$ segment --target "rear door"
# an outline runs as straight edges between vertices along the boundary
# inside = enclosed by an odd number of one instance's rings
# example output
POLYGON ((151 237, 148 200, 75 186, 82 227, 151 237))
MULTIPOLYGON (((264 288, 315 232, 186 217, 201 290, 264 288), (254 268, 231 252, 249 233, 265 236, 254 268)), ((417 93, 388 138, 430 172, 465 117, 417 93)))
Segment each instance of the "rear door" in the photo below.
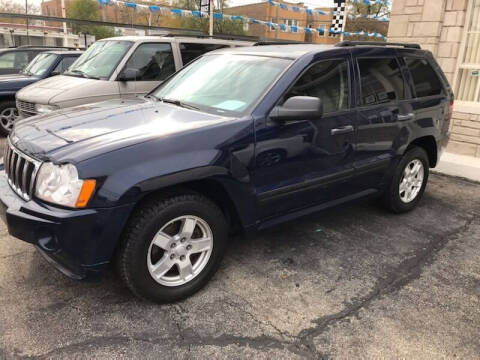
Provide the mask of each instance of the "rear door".
POLYGON ((118 81, 121 97, 126 98, 131 98, 140 95, 144 95, 151 91, 169 76, 176 71, 174 55, 171 43, 143 43, 138 46, 128 60, 119 75, 119 78, 126 69, 133 69, 139 71, 136 80, 128 81, 118 81))
POLYGON ((358 108, 357 117, 357 129, 355 155, 356 182, 355 187, 360 191, 370 188, 377 188, 382 184, 388 168, 395 157, 402 142, 402 136, 406 135, 402 130, 404 121, 414 118, 409 99, 410 95, 400 64, 396 55, 396 50, 392 48, 358 48, 354 51, 356 60, 357 74, 357 91, 359 95, 356 100, 358 108))
MULTIPOLYGON (((413 53, 408 55, 408 53, 401 57, 407 68, 407 78, 409 78, 412 89, 413 97, 411 101, 411 107, 415 117, 415 133, 416 137, 432 135, 432 130, 437 139, 442 138, 444 142, 448 141, 448 137, 444 136, 449 132, 450 107, 453 96, 447 81, 439 72, 441 71, 438 66, 433 59, 413 53), (439 70, 434 70, 437 66, 439 70)), ((447 144, 436 144, 440 151, 447 144)))

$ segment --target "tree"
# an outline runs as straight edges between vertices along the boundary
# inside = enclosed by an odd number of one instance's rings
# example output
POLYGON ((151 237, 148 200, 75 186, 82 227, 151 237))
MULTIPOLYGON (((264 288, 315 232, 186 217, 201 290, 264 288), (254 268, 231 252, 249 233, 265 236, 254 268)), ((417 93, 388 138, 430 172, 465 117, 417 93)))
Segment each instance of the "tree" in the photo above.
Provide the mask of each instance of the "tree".
MULTIPOLYGON (((375 15, 380 18, 385 17, 389 18, 390 12, 390 7, 388 3, 382 3, 380 4, 366 5, 363 3, 357 3, 349 5, 349 11, 348 9, 349 18, 346 19, 345 32, 351 32, 366 31, 370 33, 375 32, 386 36, 388 31, 388 22, 379 21, 379 20, 370 18, 375 15)), ((383 39, 364 36, 359 36, 355 35, 348 38, 348 40, 371 41, 384 41, 383 39)))
MULTIPOLYGON (((164 26, 175 27, 183 29, 188 29, 201 31, 208 34, 209 26, 209 18, 184 17, 175 18, 165 19, 163 23, 164 26)), ((214 34, 242 35, 246 34, 243 27, 243 23, 241 21, 224 19, 225 20, 214 20, 214 34)), ((198 9, 198 0, 179 0, 174 3, 174 7, 184 9, 194 10, 198 9)), ((216 3, 223 13, 223 7, 227 7, 228 0, 215 0, 216 3)), ((220 9, 216 9, 217 13, 220 9)))
POLYGON ((198 10, 198 1, 196 0, 178 0, 174 3, 174 7, 182 9, 191 10, 198 10))
MULTIPOLYGON (((0 12, 7 13, 20 13, 25 14, 25 8, 24 3, 19 3, 9 0, 0 0, 0 12)), ((1 18, 0 21, 4 22, 13 23, 18 23, 20 24, 25 23, 25 19, 13 18, 1 18)), ((28 11, 28 14, 39 14, 39 7, 34 4, 30 2, 27 7, 28 11)), ((29 23, 34 24, 37 22, 33 20, 30 20, 29 23)))
MULTIPOLYGON (((67 17, 70 18, 85 20, 91 20, 98 21, 99 17, 100 10, 97 1, 93 0, 73 0, 68 2, 67 11, 67 17)), ((97 40, 102 38, 111 37, 115 35, 114 29, 109 27, 104 26, 92 25, 82 25, 72 24, 72 31, 75 33, 81 33, 93 35, 95 36, 97 40)))

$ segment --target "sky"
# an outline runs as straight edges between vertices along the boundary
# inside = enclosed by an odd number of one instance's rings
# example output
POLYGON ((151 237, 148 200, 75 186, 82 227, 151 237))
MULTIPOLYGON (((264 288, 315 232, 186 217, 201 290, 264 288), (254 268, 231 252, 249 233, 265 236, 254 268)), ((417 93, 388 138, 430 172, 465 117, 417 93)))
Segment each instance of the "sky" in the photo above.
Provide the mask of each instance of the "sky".
MULTIPOLYGON (((306 0, 302 1, 296 0, 289 0, 293 3, 300 2, 304 2, 307 6, 311 8, 320 7, 333 7, 333 0, 306 0)), ((244 5, 246 4, 255 3, 260 1, 262 0, 229 0, 229 5, 232 6, 244 5)), ((39 0, 28 0, 29 3, 33 3, 38 5, 43 1, 39 0)), ((24 5, 26 1, 22 0, 14 0, 14 2, 19 3, 24 5)), ((131 0, 129 1, 135 2, 135 0, 131 0)))

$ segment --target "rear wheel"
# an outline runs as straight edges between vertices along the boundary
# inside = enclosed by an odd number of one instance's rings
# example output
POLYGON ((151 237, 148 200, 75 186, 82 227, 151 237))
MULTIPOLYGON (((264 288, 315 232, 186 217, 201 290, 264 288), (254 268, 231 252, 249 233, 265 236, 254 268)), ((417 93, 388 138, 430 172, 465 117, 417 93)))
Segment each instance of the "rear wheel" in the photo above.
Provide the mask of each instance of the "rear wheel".
POLYGON ((0 134, 7 136, 11 131, 15 122, 19 118, 19 114, 16 105, 15 101, 5 101, 0 103, 0 134))
POLYGON ((215 204, 205 197, 195 194, 185 194, 147 203, 137 211, 130 221, 122 241, 122 245, 118 257, 118 267, 121 277, 132 292, 141 297, 157 302, 170 302, 182 299, 191 295, 204 286, 217 270, 223 256, 227 239, 227 226, 223 213, 215 204))
POLYGON ((429 172, 429 163, 428 156, 422 148, 416 147, 412 147, 403 156, 396 169, 391 182, 384 196, 384 201, 388 209, 397 213, 407 212, 415 208, 422 197, 428 180, 429 172))

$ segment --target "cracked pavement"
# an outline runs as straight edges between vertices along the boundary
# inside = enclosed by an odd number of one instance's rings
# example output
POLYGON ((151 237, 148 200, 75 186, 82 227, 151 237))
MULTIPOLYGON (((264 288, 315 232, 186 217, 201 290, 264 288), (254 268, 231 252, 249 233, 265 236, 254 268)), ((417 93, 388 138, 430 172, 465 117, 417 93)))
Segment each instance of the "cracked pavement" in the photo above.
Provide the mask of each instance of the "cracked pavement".
POLYGON ((221 268, 206 288, 187 300, 170 305, 157 305, 136 299, 123 286, 112 270, 101 281, 93 283, 74 282, 57 272, 29 245, 8 236, 5 226, 0 219, 0 359, 83 359, 106 358, 188 359, 219 358, 238 359, 359 358, 478 358, 480 350, 480 185, 439 175, 431 175, 425 196, 418 209, 408 214, 396 215, 386 212, 373 200, 356 202, 278 226, 250 237, 233 238, 221 268))

